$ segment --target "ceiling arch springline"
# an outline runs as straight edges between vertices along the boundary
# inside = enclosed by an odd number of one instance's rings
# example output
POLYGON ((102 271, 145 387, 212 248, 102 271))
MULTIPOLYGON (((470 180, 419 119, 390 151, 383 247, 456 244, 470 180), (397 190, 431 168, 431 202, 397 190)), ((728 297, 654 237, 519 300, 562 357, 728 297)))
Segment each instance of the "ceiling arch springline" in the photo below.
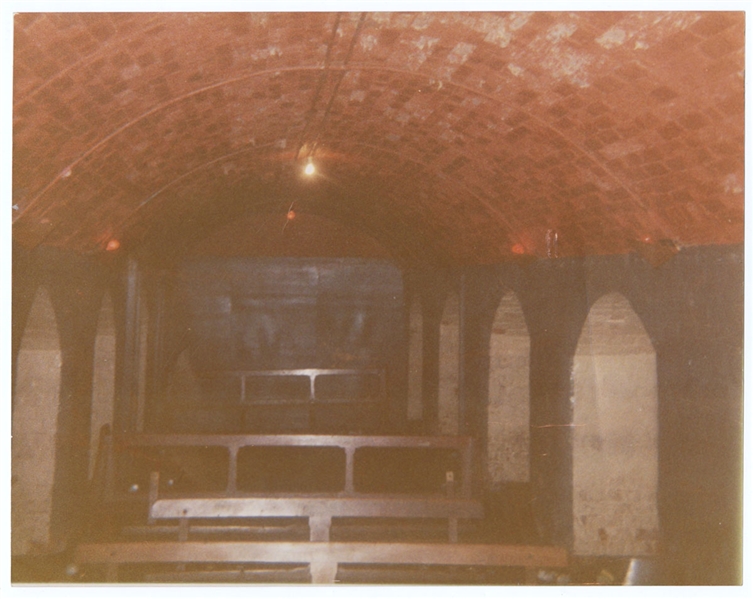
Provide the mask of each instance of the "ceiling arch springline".
MULTIPOLYGON (((180 102, 216 89, 258 77, 269 76, 285 73, 320 71, 327 69, 334 71, 379 71, 436 81, 437 77, 432 77, 430 73, 417 72, 391 67, 360 65, 355 65, 326 67, 322 65, 287 67, 268 69, 224 80, 196 89, 158 105, 125 123, 101 139, 84 152, 72 163, 57 175, 29 201, 24 212, 30 208, 58 182, 63 178, 69 176, 75 167, 110 141, 142 120, 180 102)), ((525 110, 520 109, 533 120, 562 139, 606 173, 633 198, 637 205, 645 209, 644 203, 634 191, 594 155, 551 124, 525 110)), ((496 103, 504 103, 504 100, 487 93, 462 84, 447 81, 446 84, 496 103)), ((23 215, 16 214, 14 221, 23 215)), ((42 215, 46 214, 46 209, 42 215)))

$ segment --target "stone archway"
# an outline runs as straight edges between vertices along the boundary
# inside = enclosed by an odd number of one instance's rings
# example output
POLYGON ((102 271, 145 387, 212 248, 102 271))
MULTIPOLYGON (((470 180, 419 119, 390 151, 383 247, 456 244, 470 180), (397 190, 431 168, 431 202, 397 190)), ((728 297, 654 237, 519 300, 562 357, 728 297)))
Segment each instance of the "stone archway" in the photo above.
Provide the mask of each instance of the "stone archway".
POLYGON ((659 528, 657 502, 658 478, 658 437, 656 353, 642 323, 624 296, 613 293, 601 298, 593 305, 585 322, 577 347, 573 364, 573 511, 574 553, 581 555, 647 555, 655 552, 659 528))
POLYGON ((37 292, 27 321, 18 356, 14 390, 14 409, 12 419, 12 525, 11 542, 13 555, 53 553, 59 549, 51 535, 52 494, 56 456, 57 423, 59 410, 62 357, 55 313, 47 291, 41 286, 37 292))
POLYGON ((492 326, 489 344, 489 396, 487 410, 487 436, 486 469, 487 485, 490 490, 498 490, 503 483, 530 482, 530 339, 524 316, 519 301, 513 292, 508 292, 500 301, 492 326))

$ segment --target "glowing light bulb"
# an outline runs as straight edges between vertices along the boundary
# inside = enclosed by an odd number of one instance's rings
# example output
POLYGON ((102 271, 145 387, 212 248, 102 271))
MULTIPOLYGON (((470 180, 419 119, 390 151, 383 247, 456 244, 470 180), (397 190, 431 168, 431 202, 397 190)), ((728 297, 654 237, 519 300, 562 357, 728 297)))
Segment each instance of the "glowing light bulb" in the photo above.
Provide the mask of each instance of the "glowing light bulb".
POLYGON ((313 161, 309 160, 305 167, 304 172, 307 176, 312 176, 315 172, 315 167, 312 162, 313 161))

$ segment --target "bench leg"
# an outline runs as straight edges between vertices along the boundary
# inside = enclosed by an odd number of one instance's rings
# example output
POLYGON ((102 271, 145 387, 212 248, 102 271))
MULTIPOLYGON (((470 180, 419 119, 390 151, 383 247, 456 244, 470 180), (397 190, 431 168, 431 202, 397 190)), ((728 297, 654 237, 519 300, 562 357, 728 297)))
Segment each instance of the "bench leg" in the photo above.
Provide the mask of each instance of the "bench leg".
POLYGON ((330 538, 331 516, 309 516, 310 540, 312 542, 329 542, 330 538))
POLYGON ((324 559, 325 560, 315 560, 310 563, 311 581, 314 584, 334 584, 336 576, 338 564, 336 561, 324 559))
POLYGON ((179 521, 178 540, 181 542, 185 542, 188 540, 189 528, 189 522, 188 518, 181 518, 179 521))
MULTIPOLYGON (((189 528, 190 527, 188 518, 180 518, 179 523, 178 538, 179 542, 188 542, 189 528)), ((181 563, 176 566, 176 572, 183 572, 187 569, 185 563, 181 563)))

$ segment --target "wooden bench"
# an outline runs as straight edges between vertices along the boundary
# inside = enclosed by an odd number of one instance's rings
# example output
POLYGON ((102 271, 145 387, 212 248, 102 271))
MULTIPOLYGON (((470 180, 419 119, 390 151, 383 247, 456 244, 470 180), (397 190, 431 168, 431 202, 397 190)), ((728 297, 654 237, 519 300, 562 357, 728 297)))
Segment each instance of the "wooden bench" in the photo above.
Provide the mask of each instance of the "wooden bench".
MULTIPOLYGON (((472 486, 471 476, 472 440, 467 437, 306 435, 142 435, 117 436, 113 441, 113 453, 141 448, 190 447, 225 447, 228 453, 227 485, 221 493, 195 493, 160 497, 160 472, 151 473, 149 493, 149 524, 165 519, 180 520, 179 538, 186 540, 190 527, 188 520, 214 518, 268 518, 273 517, 308 518, 311 541, 328 541, 332 517, 379 518, 431 518, 448 520, 448 540, 458 542, 458 518, 483 518, 482 505, 471 498, 472 486), (345 453, 344 488, 338 492, 306 494, 296 493, 245 493, 238 490, 238 453, 244 447, 340 447, 345 453), (419 448, 456 450, 460 456, 460 484, 455 489, 455 472, 448 471, 444 495, 413 495, 357 492, 354 483, 355 453, 360 448, 419 448)), ((112 472, 108 477, 110 488, 114 485, 112 472)))
POLYGON ((299 403, 346 403, 363 402, 367 400, 382 402, 386 399, 386 378, 385 371, 380 369, 340 369, 307 368, 299 369, 258 370, 248 371, 223 371, 219 373, 201 373, 201 378, 209 379, 221 377, 226 378, 237 378, 240 382, 240 401, 244 403, 248 402, 256 405, 269 404, 277 405, 299 403), (377 383, 374 395, 360 398, 351 394, 334 397, 327 397, 318 391, 317 379, 328 377, 346 378, 351 377, 366 382, 369 378, 374 379, 377 383), (294 380, 299 378, 306 379, 306 392, 298 397, 278 397, 248 392, 250 382, 257 381, 294 380))
POLYGON ((199 371, 196 376, 202 388, 209 390, 211 398, 205 397, 197 402, 186 402, 178 398, 170 398, 163 407, 180 421, 200 416, 187 416, 186 411, 222 413, 241 420, 245 431, 258 433, 279 432, 295 433, 314 432, 361 434, 380 429, 389 409, 385 369, 363 368, 300 368, 296 369, 199 371))
POLYGON ((180 519, 179 539, 187 540, 190 528, 189 519, 236 518, 303 517, 308 518, 311 542, 327 542, 330 538, 330 529, 333 517, 386 518, 439 518, 448 520, 449 542, 457 542, 459 518, 483 518, 483 510, 481 504, 470 499, 420 496, 416 497, 399 495, 335 496, 321 494, 236 496, 232 497, 200 495, 159 499, 157 492, 159 481, 159 473, 153 473, 150 491, 150 505, 149 516, 152 521, 159 519, 180 519))
MULTIPOLYGON (((229 455, 226 495, 232 496, 238 493, 238 453, 242 447, 331 447, 344 449, 345 457, 345 478, 343 493, 347 495, 355 495, 354 480, 354 464, 355 452, 360 448, 409 448, 450 449, 457 450, 460 455, 460 473, 461 482, 458 492, 461 497, 470 498, 472 490, 472 464, 473 446, 471 437, 441 436, 431 437, 417 436, 325 435, 299 434, 266 435, 157 434, 133 434, 113 437, 111 454, 128 451, 129 449, 155 447, 159 448, 176 447, 225 447, 229 455)), ((110 478, 114 472, 114 464, 109 466, 110 478)), ((454 488, 454 475, 450 483, 454 488)), ((111 487, 113 483, 111 478, 108 483, 111 487)))
MULTIPOLYGON (((535 582, 537 568, 566 568, 568 559, 565 549, 555 547, 521 546, 457 543, 457 522, 459 518, 481 518, 481 504, 473 500, 471 476, 472 441, 466 437, 275 435, 132 435, 110 439, 110 471, 115 453, 135 448, 189 446, 224 446, 229 454, 227 485, 223 492, 160 496, 160 472, 152 472, 149 488, 149 519, 151 523, 166 519, 179 520, 177 542, 163 541, 85 543, 78 546, 74 558, 77 565, 105 564, 109 581, 117 580, 119 564, 178 564, 178 570, 171 575, 179 577, 193 573, 184 571, 187 564, 307 564, 314 583, 335 583, 338 566, 342 564, 378 565, 494 566, 526 568, 528 582, 535 582), (238 452, 245 446, 341 447, 345 453, 344 487, 341 492, 326 494, 296 494, 244 493, 238 489, 238 452), (452 449, 460 453, 460 485, 455 489, 454 475, 449 477, 445 495, 422 495, 359 493, 354 486, 355 452, 360 447, 402 447, 452 449), (329 542, 332 517, 447 518, 449 523, 449 543, 329 542), (281 517, 306 517, 309 522, 309 541, 197 541, 189 539, 192 519, 276 518, 281 517)), ((112 486, 113 474, 106 475, 112 486)))
POLYGON ((309 564, 312 583, 335 583, 338 564, 376 564, 525 567, 527 583, 535 583, 537 568, 563 568, 568 566, 568 554, 563 548, 548 546, 527 546, 476 544, 407 543, 259 542, 146 542, 137 543, 84 544, 77 548, 74 559, 76 564, 106 564, 108 581, 117 580, 117 567, 121 564, 253 563, 278 564, 309 564))

